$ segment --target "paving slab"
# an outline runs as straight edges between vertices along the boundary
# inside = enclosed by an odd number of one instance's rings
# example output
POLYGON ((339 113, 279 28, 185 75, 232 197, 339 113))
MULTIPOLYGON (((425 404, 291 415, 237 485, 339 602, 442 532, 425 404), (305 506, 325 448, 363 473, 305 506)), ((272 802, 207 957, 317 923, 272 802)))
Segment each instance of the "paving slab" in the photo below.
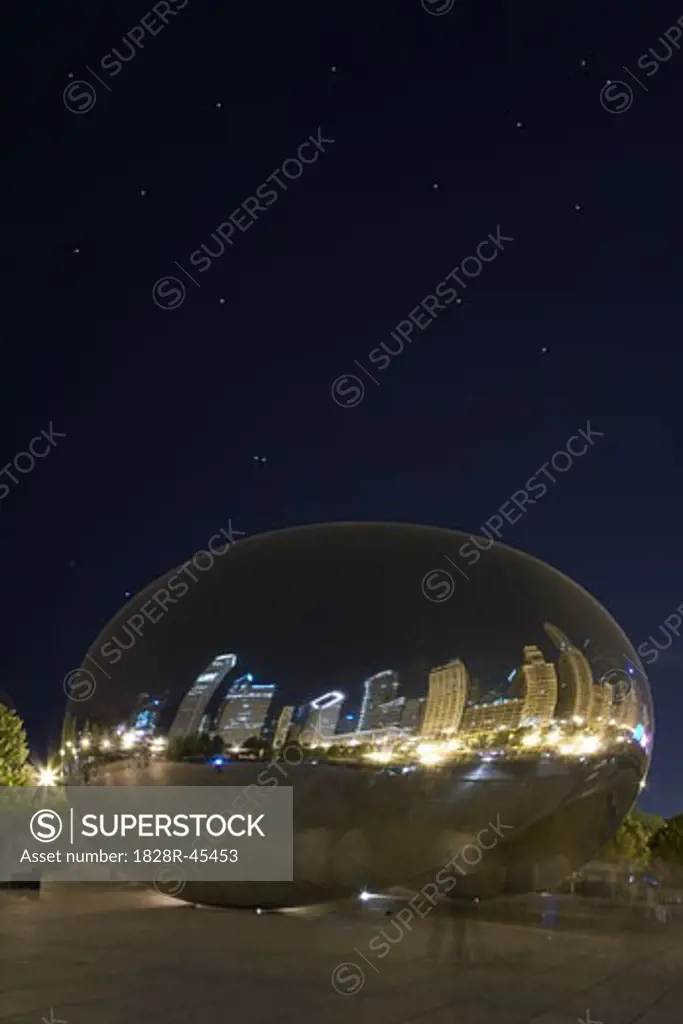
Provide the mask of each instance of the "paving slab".
POLYGON ((39 893, 0 893, 0 1021, 16 1024, 41 1024, 42 1017, 74 1024, 172 1024, 223 1021, 243 1016, 252 1024, 451 1024, 576 1024, 587 1017, 602 1024, 680 1024, 683 1001, 683 927, 669 924, 658 929, 626 930, 602 918, 591 931, 589 917, 582 913, 580 925, 559 915, 551 928, 525 914, 515 923, 513 912, 505 916, 441 905, 406 932, 394 915, 398 905, 390 901, 353 902, 280 914, 196 908, 139 886, 50 886, 39 893))

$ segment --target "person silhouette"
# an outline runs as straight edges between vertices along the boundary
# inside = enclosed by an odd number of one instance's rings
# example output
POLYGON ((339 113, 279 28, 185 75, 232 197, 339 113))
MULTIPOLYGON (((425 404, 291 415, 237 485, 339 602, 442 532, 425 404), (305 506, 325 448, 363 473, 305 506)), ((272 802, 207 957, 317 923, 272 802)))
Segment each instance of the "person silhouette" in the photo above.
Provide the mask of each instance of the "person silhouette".
POLYGON ((471 923, 467 914, 463 914, 458 908, 442 903, 434 908, 428 942, 426 956, 430 961, 442 963, 461 963, 473 961, 471 923))

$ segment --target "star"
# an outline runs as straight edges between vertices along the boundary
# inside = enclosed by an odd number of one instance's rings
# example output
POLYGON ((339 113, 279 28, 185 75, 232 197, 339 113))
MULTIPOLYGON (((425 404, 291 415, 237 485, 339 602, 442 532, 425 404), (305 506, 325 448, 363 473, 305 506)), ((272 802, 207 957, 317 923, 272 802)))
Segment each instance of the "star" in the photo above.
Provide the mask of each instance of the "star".
POLYGON ((602 1024, 602 1022, 593 1020, 590 1017, 590 1012, 587 1008, 585 1020, 581 1018, 577 1018, 577 1024, 602 1024))
POLYGON ((76 566, 76 562, 73 560, 68 562, 68 564, 70 568, 72 568, 76 566))
POLYGON ((68 78, 71 79, 73 79, 74 76, 72 72, 69 72, 68 74, 68 78))
POLYGON ((126 599, 131 597, 131 592, 127 591, 126 591, 124 595, 126 599))
POLYGON ((580 62, 581 67, 585 68, 587 65, 587 61, 586 59, 582 59, 580 62))
POLYGON ((545 354, 548 352, 548 348, 546 347, 542 347, 541 352, 541 353, 545 354))
POLYGON ((516 122, 516 127, 519 128, 523 127, 523 123, 521 120, 516 122))
POLYGON ((336 72, 337 70, 337 66, 334 65, 330 67, 332 72, 336 72))
POLYGON ((143 189, 140 190, 140 195, 144 197, 145 196, 147 196, 147 190, 143 189))
POLYGON ((218 101, 215 105, 218 109, 222 108, 222 102, 218 101))
POLYGON ((81 250, 79 249, 81 248, 74 248, 73 251, 75 254, 79 254, 81 250))
POLYGON ((221 298, 219 301, 219 302, 221 305, 225 304, 226 301, 225 298, 221 298))
POLYGON ((254 456, 253 457, 253 461, 261 463, 265 463, 267 462, 267 458, 263 456, 260 456, 256 455, 254 456))
POLYGON ((581 205, 580 204, 576 204, 574 205, 574 209, 576 212, 580 212, 582 209, 581 205))
POLYGON ((435 183, 432 184, 432 188, 434 189, 438 189, 439 188, 439 184, 435 182, 435 183))

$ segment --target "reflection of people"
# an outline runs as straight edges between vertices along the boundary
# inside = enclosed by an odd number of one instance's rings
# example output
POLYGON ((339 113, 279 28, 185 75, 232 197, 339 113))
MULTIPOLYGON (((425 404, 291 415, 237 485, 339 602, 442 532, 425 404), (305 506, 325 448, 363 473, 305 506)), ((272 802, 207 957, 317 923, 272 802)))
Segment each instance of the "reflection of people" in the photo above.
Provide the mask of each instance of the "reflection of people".
POLYGON ((463 916, 449 907, 437 907, 432 918, 427 950, 427 958, 434 961, 443 963, 452 962, 470 962, 474 960, 472 944, 472 924, 467 916, 463 916))
POLYGON ((664 900, 663 894, 658 890, 655 905, 655 916, 657 921, 662 924, 666 924, 668 922, 669 914, 669 909, 664 900))

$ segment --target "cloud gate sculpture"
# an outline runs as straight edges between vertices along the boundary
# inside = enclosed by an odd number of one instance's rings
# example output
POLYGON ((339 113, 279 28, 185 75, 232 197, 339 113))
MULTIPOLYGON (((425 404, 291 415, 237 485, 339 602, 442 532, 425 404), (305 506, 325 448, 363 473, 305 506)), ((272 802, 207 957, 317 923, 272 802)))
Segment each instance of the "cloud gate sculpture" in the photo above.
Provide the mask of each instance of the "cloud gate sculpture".
POLYGON ((279 718, 277 752, 258 762, 228 762, 220 775, 210 764, 175 763, 157 758, 147 766, 110 765, 104 780, 110 785, 281 785, 294 787, 294 879, 290 882, 187 882, 179 897, 214 905, 276 907, 314 903, 398 885, 416 889, 445 873, 456 878, 447 895, 469 898, 521 893, 557 883, 597 854, 634 803, 647 772, 653 739, 653 716, 647 680, 636 652, 611 615, 573 581, 536 559, 485 538, 424 526, 349 523, 294 528, 218 545, 152 583, 123 608, 92 645, 82 667, 97 685, 89 700, 69 700, 69 712, 107 726, 130 719, 139 694, 166 694, 164 731, 177 738, 208 730, 233 748, 258 731, 266 708, 275 720, 283 706, 300 708, 279 718))

